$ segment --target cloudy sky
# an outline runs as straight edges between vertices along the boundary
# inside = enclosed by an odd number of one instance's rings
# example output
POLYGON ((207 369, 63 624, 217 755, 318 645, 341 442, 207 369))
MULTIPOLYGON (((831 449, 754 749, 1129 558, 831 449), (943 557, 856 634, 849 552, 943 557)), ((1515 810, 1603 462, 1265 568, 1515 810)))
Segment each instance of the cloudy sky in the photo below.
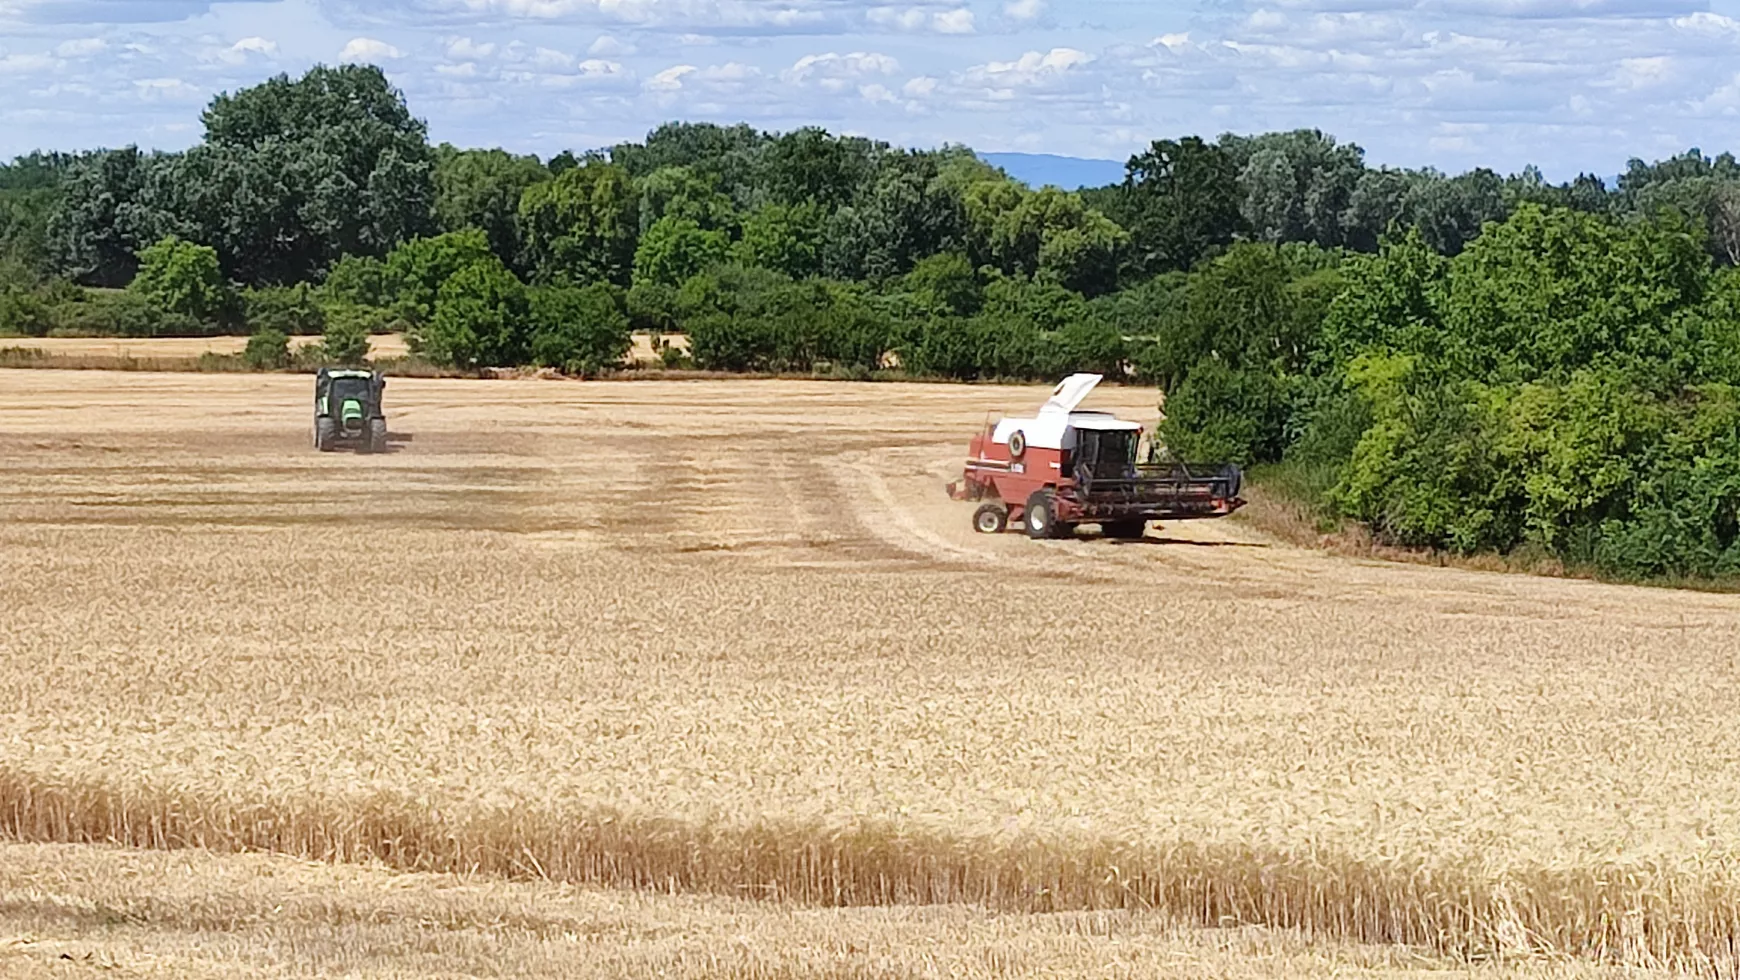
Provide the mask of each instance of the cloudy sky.
POLYGON ((383 65, 439 140, 548 154, 635 138, 665 119, 740 121, 780 130, 812 123, 919 147, 959 141, 983 150, 1044 152, 1120 159, 1157 137, 1314 126, 1363 145, 1373 163, 1514 169, 1533 161, 1554 177, 1619 172, 1628 156, 1659 157, 1695 144, 1711 151, 1740 144, 1740 0, 754 0, 0 0, 0 154, 126 144, 179 149, 199 139, 199 109, 214 94, 319 62, 368 61, 383 65))

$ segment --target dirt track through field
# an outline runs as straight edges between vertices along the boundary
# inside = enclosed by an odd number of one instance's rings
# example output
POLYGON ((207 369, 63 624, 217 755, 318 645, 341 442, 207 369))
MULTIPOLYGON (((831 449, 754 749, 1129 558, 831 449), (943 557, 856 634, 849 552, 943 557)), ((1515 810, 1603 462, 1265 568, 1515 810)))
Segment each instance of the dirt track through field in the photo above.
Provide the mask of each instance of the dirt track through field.
MULTIPOLYGON (((1347 560, 1276 544, 1235 522, 1167 526, 1134 543, 979 536, 941 489, 988 408, 1031 409, 1043 390, 776 382, 521 383, 393 380, 388 390, 395 451, 376 458, 312 452, 307 378, 0 371, 0 704, 0 826, 34 838, 265 847, 314 856, 362 856, 429 871, 472 867, 605 883, 755 890, 808 901, 965 900, 1022 909, 1160 902, 1175 911, 1467 953, 1517 948, 1649 962, 1692 962, 1740 932, 1740 731, 1740 598, 1347 560)), ((1088 404, 1151 417, 1151 392, 1108 389, 1088 404)))

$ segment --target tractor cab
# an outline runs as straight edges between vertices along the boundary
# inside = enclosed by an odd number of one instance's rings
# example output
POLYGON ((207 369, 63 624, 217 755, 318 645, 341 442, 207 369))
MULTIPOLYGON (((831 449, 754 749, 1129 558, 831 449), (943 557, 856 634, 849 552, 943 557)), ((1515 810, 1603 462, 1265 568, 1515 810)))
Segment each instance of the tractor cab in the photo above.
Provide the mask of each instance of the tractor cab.
POLYGON ((316 376, 314 441, 317 449, 325 453, 347 442, 367 452, 380 452, 386 449, 386 425, 382 407, 385 378, 377 372, 322 368, 316 376))

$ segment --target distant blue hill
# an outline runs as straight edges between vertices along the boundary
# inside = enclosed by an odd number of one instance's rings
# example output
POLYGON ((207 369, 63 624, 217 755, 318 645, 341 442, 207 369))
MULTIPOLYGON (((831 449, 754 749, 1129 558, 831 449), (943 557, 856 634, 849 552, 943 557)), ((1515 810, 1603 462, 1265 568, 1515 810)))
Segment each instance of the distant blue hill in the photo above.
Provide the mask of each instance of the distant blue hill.
POLYGON ((1036 188, 1052 184, 1066 190, 1076 190, 1086 187, 1096 187, 1123 182, 1126 164, 1117 160, 1089 159, 1047 154, 1007 153, 980 153, 981 158, 995 166, 1000 167, 1016 179, 1036 188))

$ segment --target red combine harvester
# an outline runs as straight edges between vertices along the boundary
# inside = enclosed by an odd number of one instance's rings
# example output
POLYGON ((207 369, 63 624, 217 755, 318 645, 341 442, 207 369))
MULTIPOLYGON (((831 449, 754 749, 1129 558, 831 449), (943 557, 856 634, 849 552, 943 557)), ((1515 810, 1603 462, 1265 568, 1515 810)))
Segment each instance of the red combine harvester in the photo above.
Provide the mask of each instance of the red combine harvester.
POLYGON ((974 528, 983 533, 1001 533, 1011 522, 1020 521, 1031 538, 1069 537, 1078 524, 1098 524, 1106 537, 1132 539, 1143 537, 1148 521, 1223 518, 1241 507, 1242 472, 1235 465, 1139 464, 1136 459, 1143 427, 1105 413, 1076 410, 1102 379, 1101 375, 1079 374, 1064 380, 1034 418, 1007 418, 992 422, 972 441, 963 479, 948 486, 951 499, 985 502, 974 515, 974 528))

